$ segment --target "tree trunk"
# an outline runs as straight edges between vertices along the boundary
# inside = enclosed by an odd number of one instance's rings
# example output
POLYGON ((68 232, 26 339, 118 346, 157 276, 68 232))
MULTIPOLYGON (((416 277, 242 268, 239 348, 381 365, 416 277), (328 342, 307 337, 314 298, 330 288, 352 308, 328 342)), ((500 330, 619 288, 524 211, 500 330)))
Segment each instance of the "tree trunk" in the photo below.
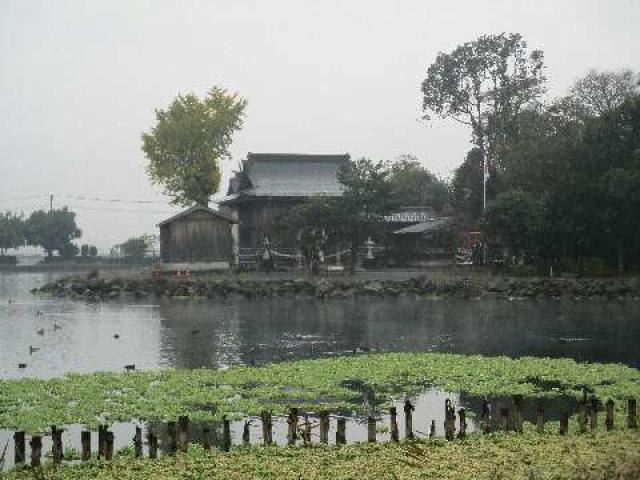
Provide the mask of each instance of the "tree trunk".
POLYGON ((352 237, 351 242, 351 252, 350 273, 354 275, 355 271, 357 262, 357 258, 358 238, 356 237, 352 237))

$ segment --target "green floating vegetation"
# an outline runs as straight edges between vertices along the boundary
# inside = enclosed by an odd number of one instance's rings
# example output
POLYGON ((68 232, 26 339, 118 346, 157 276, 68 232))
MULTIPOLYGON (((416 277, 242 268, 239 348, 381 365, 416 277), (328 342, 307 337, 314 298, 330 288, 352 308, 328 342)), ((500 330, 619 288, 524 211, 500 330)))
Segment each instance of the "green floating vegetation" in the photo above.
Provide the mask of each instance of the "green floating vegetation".
MULTIPOLYGON (((640 477, 640 434, 626 430, 608 433, 602 432, 586 435, 540 435, 530 432, 522 434, 473 435, 466 439, 447 442, 440 440, 421 442, 373 444, 359 444, 340 448, 330 447, 257 447, 233 449, 230 453, 203 450, 199 445, 193 445, 187 453, 163 458, 159 460, 134 459, 131 454, 120 456, 109 462, 94 460, 81 464, 55 467, 50 464, 43 468, 43 478, 55 478, 60 480, 161 478, 166 479, 287 479, 294 478, 347 480, 399 479, 484 480, 494 479, 541 480, 577 479, 584 480, 634 480, 640 477)), ((35 478, 29 468, 10 472, 6 479, 35 478)))
POLYGON ((28 379, 0 381, 0 427, 33 432, 46 430, 51 425, 83 424, 94 429, 98 424, 135 420, 168 420, 187 413, 194 420, 220 420, 224 414, 234 419, 244 415, 257 415, 263 408, 272 409, 276 414, 283 413, 289 404, 308 410, 356 411, 363 410, 362 389, 374 390, 377 398, 390 404, 392 400, 432 387, 451 392, 466 392, 471 395, 509 395, 520 394, 531 397, 580 396, 584 385, 600 399, 613 398, 619 410, 628 396, 640 397, 640 370, 617 364, 579 363, 570 359, 488 357, 430 353, 388 353, 286 362, 259 367, 238 366, 223 370, 201 369, 185 370, 138 371, 121 373, 74 374, 51 380, 28 379))

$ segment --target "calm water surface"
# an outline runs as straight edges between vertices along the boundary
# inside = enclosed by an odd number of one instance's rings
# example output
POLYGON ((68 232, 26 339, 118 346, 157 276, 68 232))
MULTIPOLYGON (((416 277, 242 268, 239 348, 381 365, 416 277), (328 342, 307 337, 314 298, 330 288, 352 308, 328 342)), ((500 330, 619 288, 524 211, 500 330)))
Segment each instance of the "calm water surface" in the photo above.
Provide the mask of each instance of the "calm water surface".
POLYGON ((415 298, 340 300, 323 301, 286 299, 207 301, 171 301, 115 302, 88 304, 82 301, 40 299, 29 293, 30 289, 59 277, 61 273, 0 273, 0 378, 60 376, 67 372, 89 372, 99 370, 122 371, 124 364, 135 364, 138 369, 167 368, 221 367, 241 363, 248 364, 341 354, 355 351, 420 351, 565 357, 591 361, 618 362, 640 367, 640 302, 598 301, 534 301, 453 300, 435 301, 415 298), (18 368, 18 363, 26 363, 26 368, 18 368))

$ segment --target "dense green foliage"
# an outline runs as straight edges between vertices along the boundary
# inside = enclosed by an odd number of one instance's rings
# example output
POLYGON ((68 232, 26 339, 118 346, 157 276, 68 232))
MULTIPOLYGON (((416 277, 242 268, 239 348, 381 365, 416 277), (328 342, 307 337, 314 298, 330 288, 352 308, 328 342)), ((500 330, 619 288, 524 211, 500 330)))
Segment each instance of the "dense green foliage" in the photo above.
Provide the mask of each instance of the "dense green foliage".
POLYGON ((0 212, 0 254, 4 254, 5 250, 22 246, 25 242, 24 227, 24 222, 22 216, 8 211, 4 212, 0 212))
POLYGON ((29 379, 0 381, 0 427, 37 431, 52 425, 80 423, 95 427, 101 420, 109 422, 137 419, 175 419, 178 415, 187 413, 194 419, 220 419, 223 415, 256 414, 266 407, 282 414, 290 402, 310 411, 326 408, 335 411, 360 411, 367 408, 362 401, 362 387, 375 391, 377 398, 389 404, 392 400, 434 386, 445 391, 466 392, 472 395, 505 395, 520 394, 537 397, 568 395, 580 396, 583 385, 589 385, 599 398, 615 398, 619 406, 627 396, 640 396, 640 371, 620 365, 578 363, 569 359, 557 359, 490 357, 424 353, 392 353, 287 362, 258 367, 237 366, 226 370, 199 369, 71 375, 58 379, 45 380, 29 379), (556 389, 544 389, 540 383, 557 385, 556 389))
POLYGON ((48 256, 52 255, 54 251, 58 251, 62 256, 75 256, 80 250, 71 242, 82 235, 81 230, 77 227, 75 218, 76 214, 65 207, 61 209, 56 209, 46 212, 42 210, 34 211, 27 220, 25 226, 25 236, 28 244, 41 247, 47 252, 48 256))
POLYGON ((132 237, 117 246, 121 255, 128 257, 144 257, 147 253, 153 242, 153 238, 149 235, 140 235, 142 236, 132 237))
MULTIPOLYGON (((300 448, 262 447, 234 449, 229 453, 205 450, 194 444, 187 453, 156 460, 135 460, 131 455, 121 456, 110 462, 93 460, 79 465, 59 467, 47 466, 43 472, 46 478, 69 480, 93 478, 102 479, 128 479, 151 478, 174 479, 288 479, 293 478, 316 479, 403 479, 436 478, 444 480, 493 480, 497 479, 536 480, 578 479, 583 480, 636 480, 640 474, 640 435, 629 431, 567 436, 550 435, 542 437, 529 431, 522 435, 474 435, 463 441, 447 442, 440 440, 405 443, 363 444, 339 448, 329 447, 300 448)), ((7 479, 34 478, 29 470, 11 472, 7 479)))
POLYGON ((210 196, 218 191, 220 180, 220 161, 228 157, 233 133, 241 128, 243 124, 244 112, 247 102, 236 94, 231 94, 223 88, 214 86, 202 100, 193 94, 179 95, 166 110, 156 109, 156 124, 149 132, 142 135, 142 149, 149 161, 147 170, 153 184, 163 185, 165 193, 171 196, 173 204, 188 206, 193 203, 207 205, 210 196))

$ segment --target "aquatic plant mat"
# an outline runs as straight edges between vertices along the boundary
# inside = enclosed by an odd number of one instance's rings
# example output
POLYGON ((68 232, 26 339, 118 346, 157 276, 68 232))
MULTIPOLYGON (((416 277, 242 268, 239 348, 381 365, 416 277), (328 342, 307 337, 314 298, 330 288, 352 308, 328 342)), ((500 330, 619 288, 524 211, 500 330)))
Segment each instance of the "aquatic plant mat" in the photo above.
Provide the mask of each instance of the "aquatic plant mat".
POLYGON ((51 425, 83 424, 92 430, 102 423, 125 422, 133 420, 174 420, 180 415, 189 415, 192 421, 218 421, 225 417, 237 419, 269 409, 276 415, 284 415, 289 405, 314 413, 325 408, 333 413, 357 412, 369 413, 372 401, 378 408, 386 409, 397 400, 432 388, 477 397, 522 395, 528 398, 580 398, 584 387, 603 402, 608 398, 614 399, 618 413, 628 397, 640 398, 640 370, 617 364, 579 363, 569 359, 487 357, 431 353, 388 353, 286 362, 257 367, 238 366, 223 370, 200 369, 190 370, 137 371, 122 373, 97 373, 46 380, 30 379, 0 381, 0 428, 33 432, 48 430, 51 425))

